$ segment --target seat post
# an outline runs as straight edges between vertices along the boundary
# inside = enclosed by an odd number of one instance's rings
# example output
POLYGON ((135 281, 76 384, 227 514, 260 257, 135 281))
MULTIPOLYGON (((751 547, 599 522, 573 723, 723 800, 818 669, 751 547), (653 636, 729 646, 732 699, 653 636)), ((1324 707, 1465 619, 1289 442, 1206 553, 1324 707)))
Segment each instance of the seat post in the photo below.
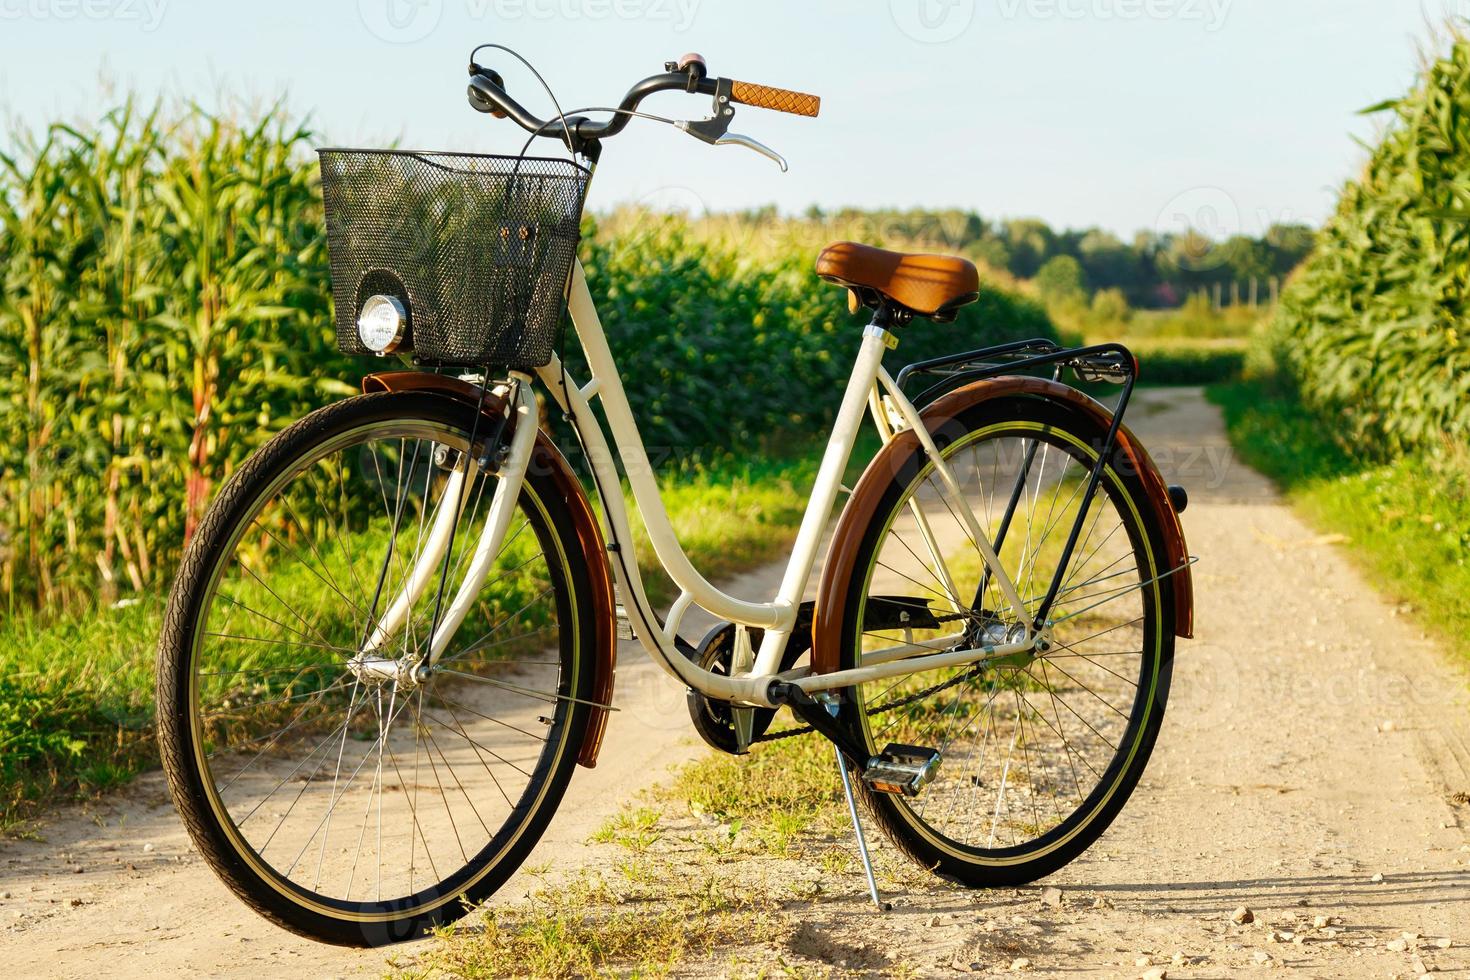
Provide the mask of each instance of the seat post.
POLYGON ((905 326, 912 321, 913 313, 896 304, 883 296, 873 308, 873 313, 868 326, 891 332, 897 328, 905 326))

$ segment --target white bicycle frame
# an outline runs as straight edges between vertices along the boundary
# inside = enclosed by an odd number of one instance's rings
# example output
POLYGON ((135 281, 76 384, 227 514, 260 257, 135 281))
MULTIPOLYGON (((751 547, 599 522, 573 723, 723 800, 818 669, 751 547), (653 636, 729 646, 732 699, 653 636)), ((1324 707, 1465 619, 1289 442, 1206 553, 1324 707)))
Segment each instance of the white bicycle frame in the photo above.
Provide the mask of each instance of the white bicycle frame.
MULTIPOLYGON (((772 708, 769 691, 773 681, 787 681, 809 695, 889 677, 1007 657, 1034 649, 1040 637, 1032 630, 1027 608, 914 407, 881 364, 883 354, 893 342, 892 334, 876 323, 867 326, 782 580, 772 601, 748 601, 725 593, 699 574, 680 545, 658 491, 657 482, 579 261, 574 267, 569 287, 568 308, 592 376, 584 385, 571 382, 557 357, 538 371, 539 377, 574 425, 585 450, 602 504, 610 563, 637 639, 658 665, 674 678, 714 699, 772 708), (1026 634, 1016 642, 934 652, 936 644, 960 644, 962 634, 864 652, 861 667, 814 675, 806 668, 777 673, 831 516, 865 411, 870 412, 885 442, 905 429, 914 431, 1005 600, 1026 634), (674 638, 691 604, 738 625, 763 629, 763 639, 748 669, 736 662, 730 677, 702 669, 678 651, 674 638), (628 483, 660 564, 682 591, 662 625, 649 601, 632 549, 633 535, 612 450, 591 408, 591 399, 599 398, 628 483)), ((528 375, 513 374, 515 426, 510 449, 474 553, 454 598, 445 609, 431 639, 429 668, 448 646, 494 563, 518 500, 540 417, 528 375)), ((364 653, 371 653, 398 628, 439 567, 459 516, 459 506, 442 506, 404 586, 371 634, 364 653)), ((915 506, 916 520, 953 607, 963 608, 926 520, 915 506)), ((467 494, 466 473, 458 469, 446 486, 445 501, 467 494)))

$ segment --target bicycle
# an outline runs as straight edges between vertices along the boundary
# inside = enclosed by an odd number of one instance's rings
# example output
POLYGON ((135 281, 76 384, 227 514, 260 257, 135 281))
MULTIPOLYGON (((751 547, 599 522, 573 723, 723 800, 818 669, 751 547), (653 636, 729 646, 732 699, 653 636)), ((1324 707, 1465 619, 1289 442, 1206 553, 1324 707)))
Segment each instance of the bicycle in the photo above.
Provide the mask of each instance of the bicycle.
POLYGON ((195 532, 170 596, 158 661, 159 742, 173 797, 199 853, 243 901, 283 927, 326 942, 370 946, 419 936, 493 894, 521 864, 555 812, 576 764, 595 766, 612 703, 618 632, 629 629, 661 669, 687 688, 692 724, 713 747, 738 754, 761 742, 815 731, 832 743, 873 900, 879 903, 857 801, 905 854, 937 874, 970 887, 1023 884, 1064 866, 1103 833, 1135 787, 1160 730, 1177 638, 1192 635, 1191 561, 1178 518, 1188 498, 1165 482, 1122 419, 1139 367, 1124 346, 1020 342, 911 364, 890 376, 883 358, 920 320, 948 321, 979 293, 979 273, 967 260, 838 243, 822 251, 815 270, 869 315, 780 588, 770 601, 741 600, 716 588, 691 565, 673 531, 576 251, 582 205, 603 144, 638 117, 664 120, 709 144, 746 146, 786 166, 779 153, 728 130, 736 103, 817 116, 817 97, 711 76, 703 59, 690 54, 631 87, 618 107, 538 118, 509 95, 500 74, 477 63, 470 57, 470 104, 565 146, 572 159, 362 150, 320 150, 339 346, 348 353, 414 355, 419 369, 368 374, 361 394, 318 410, 281 431, 231 476, 195 532), (664 617, 652 609, 634 557, 625 478, 659 562, 682 591, 664 617), (643 98, 667 90, 712 97, 711 118, 678 123, 638 110, 643 98), (866 415, 883 443, 851 490, 840 483, 866 415), (579 442, 601 517, 544 423, 558 420, 579 442), (590 375, 573 381, 557 351, 568 311, 590 375), (723 621, 697 645, 679 635, 692 604, 723 621), (1115 411, 1061 381, 1063 370, 1119 392, 1115 411), (827 528, 833 528, 816 601, 802 601, 827 528), (796 727, 773 726, 783 707, 796 727))

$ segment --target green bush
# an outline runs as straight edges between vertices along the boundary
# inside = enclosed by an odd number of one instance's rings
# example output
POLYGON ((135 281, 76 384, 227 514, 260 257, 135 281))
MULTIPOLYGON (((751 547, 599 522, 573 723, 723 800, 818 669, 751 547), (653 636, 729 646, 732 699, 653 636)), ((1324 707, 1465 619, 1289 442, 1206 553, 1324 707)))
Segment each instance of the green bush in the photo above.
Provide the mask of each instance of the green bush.
POLYGON ((1342 438, 1380 456, 1415 449, 1470 441, 1470 337, 1464 323, 1470 308, 1470 62, 1470 42, 1456 38, 1448 55, 1430 65, 1417 88, 1405 97, 1373 108, 1393 112, 1393 121, 1360 178, 1346 185, 1335 214, 1319 235, 1316 249, 1285 290, 1273 340, 1307 407, 1326 417, 1342 438))
POLYGON ((1143 342, 1129 342, 1140 364, 1140 383, 1154 385, 1208 385, 1236 380, 1242 376, 1247 348, 1243 342, 1218 341, 1214 342, 1143 342))

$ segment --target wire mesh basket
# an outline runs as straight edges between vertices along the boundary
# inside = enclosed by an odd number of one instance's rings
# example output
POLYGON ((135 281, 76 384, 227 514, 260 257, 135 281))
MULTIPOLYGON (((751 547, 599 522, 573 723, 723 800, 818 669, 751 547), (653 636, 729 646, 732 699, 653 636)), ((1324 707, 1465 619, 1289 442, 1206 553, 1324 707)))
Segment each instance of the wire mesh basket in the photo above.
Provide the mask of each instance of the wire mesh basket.
POLYGON ((404 321, 401 342, 389 349, 413 352, 420 361, 444 365, 491 366, 530 370, 548 363, 557 345, 565 306, 566 287, 578 247, 580 217, 590 172, 570 160, 431 152, 324 149, 319 151, 338 345, 345 354, 377 353, 365 343, 358 325, 366 303, 383 306, 385 296, 404 321))

